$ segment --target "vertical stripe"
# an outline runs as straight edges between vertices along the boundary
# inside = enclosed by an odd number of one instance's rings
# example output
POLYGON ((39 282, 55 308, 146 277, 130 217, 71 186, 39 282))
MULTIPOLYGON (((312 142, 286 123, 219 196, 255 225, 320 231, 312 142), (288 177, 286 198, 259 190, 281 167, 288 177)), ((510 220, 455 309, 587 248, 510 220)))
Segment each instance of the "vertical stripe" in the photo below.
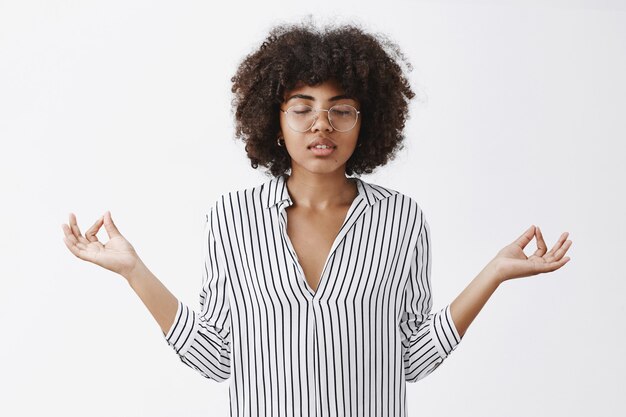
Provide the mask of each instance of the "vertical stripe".
POLYGON ((328 254, 317 289, 310 288, 287 232, 287 208, 293 204, 286 187, 286 176, 277 176, 255 187, 222 194, 209 208, 205 217, 203 237, 203 271, 199 310, 195 310, 180 301, 173 325, 164 337, 183 363, 207 378, 219 382, 229 380, 229 416, 234 417, 298 416, 313 417, 352 416, 407 416, 405 383, 418 381, 433 372, 458 345, 461 339, 451 317, 449 305, 432 314, 431 270, 432 254, 429 226, 419 205, 411 198, 397 191, 353 177, 359 193, 350 207, 328 254))

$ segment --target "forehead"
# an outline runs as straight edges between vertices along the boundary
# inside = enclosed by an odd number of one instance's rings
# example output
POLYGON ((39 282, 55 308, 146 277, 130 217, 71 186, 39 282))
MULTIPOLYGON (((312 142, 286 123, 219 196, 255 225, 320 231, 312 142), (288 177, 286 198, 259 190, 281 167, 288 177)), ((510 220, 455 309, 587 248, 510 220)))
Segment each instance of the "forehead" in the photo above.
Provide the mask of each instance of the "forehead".
POLYGON ((294 88, 285 92, 283 99, 285 101, 294 101, 298 99, 302 99, 316 101, 335 101, 341 99, 351 99, 345 93, 344 89, 334 80, 328 80, 320 84, 313 86, 307 85, 301 82, 297 84, 294 88))

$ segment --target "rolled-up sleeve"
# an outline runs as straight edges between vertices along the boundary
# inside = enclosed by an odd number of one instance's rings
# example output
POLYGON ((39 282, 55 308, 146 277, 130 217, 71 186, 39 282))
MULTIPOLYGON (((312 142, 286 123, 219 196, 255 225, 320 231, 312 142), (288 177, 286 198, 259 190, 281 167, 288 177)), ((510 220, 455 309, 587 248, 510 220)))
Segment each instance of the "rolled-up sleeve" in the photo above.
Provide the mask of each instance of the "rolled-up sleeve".
POLYGON ((202 287, 200 293, 200 312, 194 310, 179 300, 178 307, 174 322, 164 338, 178 355, 183 363, 197 371, 205 377, 219 382, 227 380, 230 376, 231 367, 230 316, 230 307, 226 284, 226 271, 213 230, 216 221, 215 208, 211 207, 205 218, 203 233, 203 272, 202 287))
POLYGON ((406 382, 415 382, 425 377, 434 371, 450 354, 459 345, 461 339, 452 319, 449 305, 434 313, 430 313, 432 307, 431 276, 431 265, 432 259, 430 235, 430 228, 423 214, 420 209, 420 229, 412 257, 408 280, 403 296, 403 310, 400 326, 400 333, 402 346, 405 376, 406 382))

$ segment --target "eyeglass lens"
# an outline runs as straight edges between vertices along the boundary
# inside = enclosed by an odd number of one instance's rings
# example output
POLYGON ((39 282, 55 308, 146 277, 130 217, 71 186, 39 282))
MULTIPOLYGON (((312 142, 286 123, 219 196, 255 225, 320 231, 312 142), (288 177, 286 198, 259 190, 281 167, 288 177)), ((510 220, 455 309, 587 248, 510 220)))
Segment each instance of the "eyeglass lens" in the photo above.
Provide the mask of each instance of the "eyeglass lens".
MULTIPOLYGON (((318 112, 314 110, 311 106, 305 105, 297 105, 290 108, 287 113, 287 121, 291 127, 295 130, 302 132, 306 131, 312 127, 315 121, 318 116, 318 112)), ((346 131, 352 129, 355 125, 357 121, 358 113, 352 106, 346 105, 337 105, 328 110, 328 115, 330 124, 336 131, 346 131)))

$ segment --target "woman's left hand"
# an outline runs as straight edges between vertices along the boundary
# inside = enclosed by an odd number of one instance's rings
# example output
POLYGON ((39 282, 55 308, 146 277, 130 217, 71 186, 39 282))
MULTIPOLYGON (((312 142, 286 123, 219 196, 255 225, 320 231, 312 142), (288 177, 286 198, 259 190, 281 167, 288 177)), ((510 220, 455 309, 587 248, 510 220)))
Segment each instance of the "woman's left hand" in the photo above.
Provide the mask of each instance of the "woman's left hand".
POLYGON ((539 228, 533 225, 512 243, 501 250, 491 262, 495 265, 495 269, 501 282, 511 279, 536 275, 542 273, 555 271, 560 268, 571 259, 569 257, 563 257, 573 242, 570 240, 566 240, 568 236, 568 232, 564 232, 550 251, 547 252, 547 246, 539 228), (529 257, 526 256, 523 250, 535 235, 537 240, 537 250, 529 257))

